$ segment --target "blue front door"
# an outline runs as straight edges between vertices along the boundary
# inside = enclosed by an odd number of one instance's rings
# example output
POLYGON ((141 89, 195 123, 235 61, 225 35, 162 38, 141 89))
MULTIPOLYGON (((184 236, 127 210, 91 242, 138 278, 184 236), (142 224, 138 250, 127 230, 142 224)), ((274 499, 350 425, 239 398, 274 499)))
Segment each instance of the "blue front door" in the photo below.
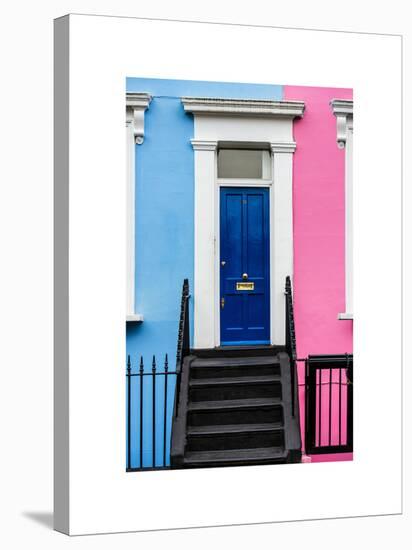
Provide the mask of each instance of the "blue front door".
POLYGON ((220 197, 220 309, 221 345, 254 345, 270 343, 270 322, 269 213, 269 190, 265 188, 221 188, 220 197))

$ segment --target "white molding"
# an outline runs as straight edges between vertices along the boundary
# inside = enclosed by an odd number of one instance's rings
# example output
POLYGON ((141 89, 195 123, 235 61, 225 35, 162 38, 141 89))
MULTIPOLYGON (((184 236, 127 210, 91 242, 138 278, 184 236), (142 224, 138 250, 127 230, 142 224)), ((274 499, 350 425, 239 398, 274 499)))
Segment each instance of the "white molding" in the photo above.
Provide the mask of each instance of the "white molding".
POLYGON ((330 102, 333 112, 336 116, 338 114, 347 115, 353 115, 353 100, 343 99, 332 99, 330 102))
POLYGON ((136 182, 135 178, 136 170, 136 144, 142 145, 144 138, 144 114, 152 99, 149 93, 126 93, 126 172, 127 176, 126 187, 126 244, 127 248, 126 257, 126 321, 143 321, 143 316, 135 313, 135 190, 136 182))
POLYGON ((339 99, 333 99, 330 103, 333 113, 336 117, 337 121, 337 142, 339 148, 345 148, 345 304, 346 312, 338 314, 338 319, 345 320, 349 320, 353 319, 353 300, 353 100, 339 99))
POLYGON ((143 322, 144 319, 143 314, 136 313, 134 314, 127 314, 126 317, 126 321, 129 322, 143 322))
POLYGON ((132 121, 126 120, 126 157, 127 167, 126 172, 127 176, 126 187, 126 276, 126 315, 134 314, 135 302, 135 146, 136 148, 132 121))
POLYGON ((270 188, 270 268, 271 344, 281 345, 285 344, 284 311, 284 288, 286 275, 293 277, 293 219, 292 186, 293 156, 296 146, 293 137, 293 116, 303 116, 304 102, 277 102, 257 100, 225 100, 194 98, 181 98, 186 111, 195 114, 194 137, 191 141, 194 151, 195 175, 195 218, 194 299, 194 348, 212 348, 220 345, 220 186, 260 186, 270 188), (271 149, 271 180, 258 180, 217 178, 217 150, 219 143, 271 149))
POLYGON ((205 151, 215 151, 217 148, 217 141, 207 140, 191 139, 191 143, 194 150, 205 151))
POLYGON ((228 187, 255 187, 253 186, 262 187, 270 187, 272 184, 272 179, 262 179, 234 178, 217 178, 218 185, 228 187))
POLYGON ((338 319, 341 320, 353 320, 353 313, 350 313, 347 312, 343 313, 339 313, 338 315, 338 319))
POLYGON ((185 111, 197 115, 219 115, 252 116, 287 117, 301 117, 304 112, 305 104, 301 101, 282 101, 257 99, 237 99, 215 98, 191 97, 182 97, 181 100, 185 111))
POLYGON ((272 153, 294 153, 296 149, 296 142, 292 141, 290 142, 274 142, 270 143, 270 146, 272 153))
POLYGON ((337 143, 339 148, 344 148, 346 145, 348 129, 348 126, 351 125, 353 130, 353 100, 332 99, 330 103, 333 113, 336 117, 337 121, 337 143))
POLYGON ((216 208, 215 185, 217 168, 216 157, 216 149, 194 149, 195 175, 194 219, 195 223, 194 248, 195 255, 194 266, 194 348, 213 348, 215 344, 216 333, 214 309, 216 283, 215 260, 216 251, 215 222, 218 212, 216 208))
POLYGON ((274 183, 273 187, 271 209, 271 328, 271 338, 272 344, 281 345, 285 343, 285 302, 284 292, 286 276, 290 276, 293 282, 293 160, 293 152, 280 151, 275 150, 272 154, 272 170, 274 183))
POLYGON ((348 126, 347 140, 345 150, 345 308, 346 312, 353 312, 353 125, 350 127, 348 126))
POLYGON ((128 92, 126 95, 126 110, 127 122, 132 122, 135 143, 141 145, 144 140, 144 115, 152 99, 151 95, 147 93, 134 93, 128 92))

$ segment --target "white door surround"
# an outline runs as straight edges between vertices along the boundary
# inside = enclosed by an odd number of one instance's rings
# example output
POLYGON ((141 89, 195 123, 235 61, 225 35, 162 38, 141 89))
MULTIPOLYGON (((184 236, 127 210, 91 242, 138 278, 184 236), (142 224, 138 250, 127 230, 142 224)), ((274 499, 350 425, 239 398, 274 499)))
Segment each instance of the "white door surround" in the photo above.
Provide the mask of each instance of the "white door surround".
POLYGON ((293 219, 292 188, 293 154, 296 148, 293 138, 293 118, 303 116, 304 103, 300 101, 284 101, 207 98, 184 98, 182 100, 185 111, 194 115, 194 137, 192 144, 194 150, 195 176, 194 218, 195 222, 194 249, 194 348, 212 348, 220 345, 220 290, 219 211, 219 186, 266 186, 270 188, 270 256, 271 344, 276 345, 285 345, 284 287, 286 275, 293 276, 293 219), (271 152, 271 180, 248 180, 244 179, 222 180, 217 179, 217 149, 221 146, 265 148, 271 152))

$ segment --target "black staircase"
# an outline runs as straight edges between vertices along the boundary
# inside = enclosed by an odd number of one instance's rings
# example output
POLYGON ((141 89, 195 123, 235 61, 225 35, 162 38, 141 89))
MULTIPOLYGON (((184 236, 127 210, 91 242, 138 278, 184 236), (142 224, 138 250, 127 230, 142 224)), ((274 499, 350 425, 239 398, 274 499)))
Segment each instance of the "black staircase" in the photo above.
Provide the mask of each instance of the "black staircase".
POLYGON ((172 429, 171 464, 172 468, 186 468, 267 464, 301 462, 301 443, 294 357, 287 353, 287 347, 269 347, 218 348, 211 350, 193 350, 182 360, 181 377, 172 429))

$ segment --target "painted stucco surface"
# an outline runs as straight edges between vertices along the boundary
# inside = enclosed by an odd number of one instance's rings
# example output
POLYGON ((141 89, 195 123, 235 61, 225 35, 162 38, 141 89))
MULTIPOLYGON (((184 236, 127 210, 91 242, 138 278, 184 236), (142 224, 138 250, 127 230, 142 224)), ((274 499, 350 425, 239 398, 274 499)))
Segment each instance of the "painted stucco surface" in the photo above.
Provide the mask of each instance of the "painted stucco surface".
MULTIPOLYGON (((284 86, 284 99, 304 101, 306 106, 303 118, 294 122, 294 136, 297 146, 294 156, 293 175, 294 257, 294 299, 297 349, 298 357, 306 357, 310 354, 336 354, 353 353, 352 340, 353 330, 352 321, 338 320, 338 314, 345 311, 345 150, 337 148, 336 137, 336 119, 330 106, 331 99, 352 99, 352 89, 346 89, 284 86)), ((302 435, 304 432, 304 363, 298 363, 298 370, 302 435)), ((339 455, 329 455, 325 460, 338 459, 339 455)), ((333 426, 332 435, 335 439, 337 427, 333 426)), ((316 461, 323 459, 317 456, 316 461)))
MULTIPOLYGON (((144 315, 143 323, 127 323, 127 353, 131 355, 132 364, 135 372, 139 359, 143 355, 146 371, 150 371, 152 356, 156 355, 159 370, 163 370, 163 362, 166 352, 169 357, 169 369, 174 371, 180 303, 180 296, 183 279, 187 277, 193 289, 194 253, 194 155, 190 140, 194 134, 193 116, 185 113, 181 101, 181 96, 269 99, 282 99, 282 86, 156 79, 128 78, 126 84, 127 92, 148 92, 154 97, 145 115, 145 137, 143 145, 136 145, 135 232, 135 311, 144 315)), ((151 463, 152 449, 151 432, 152 428, 151 399, 145 401, 144 452, 144 465, 151 463)), ((156 442, 156 461, 160 464, 162 460, 163 438, 163 410, 159 405, 156 420, 158 436, 156 442)), ((132 440, 132 466, 136 464, 139 443, 136 438, 132 440)), ((168 391, 169 403, 173 401, 174 383, 170 378, 168 391)), ((162 402, 163 382, 157 384, 158 403, 162 402)), ((138 410, 132 409, 132 431, 139 416, 138 410)), ((191 332, 193 336, 193 303, 190 303, 191 332)), ((146 376, 147 391, 150 396, 150 379, 146 376)), ((132 392, 136 391, 137 378, 134 378, 132 392)))

